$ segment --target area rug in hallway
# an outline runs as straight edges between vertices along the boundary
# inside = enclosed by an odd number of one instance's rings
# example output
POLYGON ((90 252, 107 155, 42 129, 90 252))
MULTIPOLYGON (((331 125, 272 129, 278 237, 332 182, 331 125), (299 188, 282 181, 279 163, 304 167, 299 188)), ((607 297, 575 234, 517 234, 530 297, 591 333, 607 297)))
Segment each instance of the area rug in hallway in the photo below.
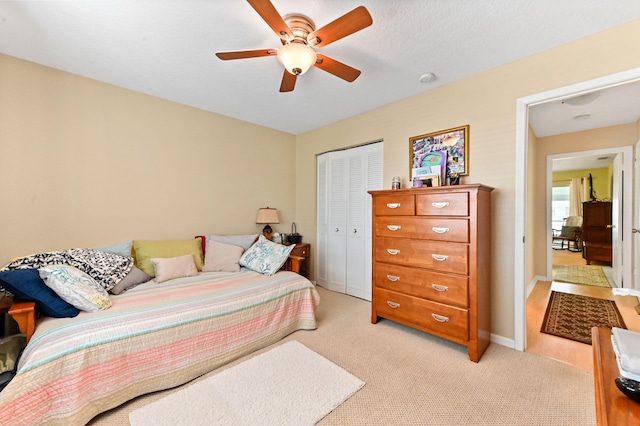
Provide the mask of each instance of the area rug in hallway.
POLYGON ((591 336, 591 327, 622 328, 627 328, 617 307, 615 301, 552 291, 550 296, 542 326, 541 332, 592 345, 591 336))
POLYGON ((580 284, 601 287, 606 287, 610 288, 611 286, 601 266, 589 265, 559 265, 553 267, 553 280, 561 282, 580 284))
POLYGON ((311 425, 316 423, 358 391, 365 383, 340 367, 295 340, 272 349, 157 401, 131 412, 129 418, 132 426, 195 425, 311 425))

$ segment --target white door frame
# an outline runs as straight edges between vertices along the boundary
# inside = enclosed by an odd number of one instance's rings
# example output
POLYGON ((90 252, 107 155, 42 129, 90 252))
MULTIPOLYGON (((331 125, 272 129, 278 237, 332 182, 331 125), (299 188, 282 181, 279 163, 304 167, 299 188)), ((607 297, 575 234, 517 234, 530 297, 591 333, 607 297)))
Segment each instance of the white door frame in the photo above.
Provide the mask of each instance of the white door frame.
MULTIPOLYGON (((632 244, 633 268, 632 273, 633 285, 636 290, 640 290, 640 274, 638 270, 640 266, 640 236, 637 231, 640 227, 640 196, 637 197, 635 197, 635 203, 633 206, 634 212, 633 214, 634 218, 631 226, 632 228, 632 244)), ((633 164, 634 180, 636 191, 640 186, 640 168, 638 163, 640 154, 640 139, 636 144, 634 153, 633 164)))
POLYGON ((612 221, 617 227, 617 238, 613 238, 613 251, 612 262, 613 278, 617 287, 633 288, 632 281, 632 250, 630 238, 622 239, 622 235, 630 235, 629 225, 632 221, 632 208, 622 209, 622 203, 629 205, 633 199, 633 181, 632 176, 633 146, 623 146, 551 155, 547 155, 546 178, 546 189, 547 241, 546 248, 547 269, 546 276, 549 281, 552 276, 552 231, 551 212, 553 160, 564 158, 572 158, 588 156, 598 156, 616 154, 616 159, 614 163, 614 192, 612 196, 612 221))
POLYGON ((526 346, 526 284, 525 280, 526 248, 526 228, 527 178, 528 132, 528 110, 530 106, 590 92, 627 83, 640 81, 640 68, 635 68, 630 70, 560 88, 516 99, 516 157, 515 166, 516 170, 515 195, 514 270, 514 346, 516 350, 524 351, 526 346))

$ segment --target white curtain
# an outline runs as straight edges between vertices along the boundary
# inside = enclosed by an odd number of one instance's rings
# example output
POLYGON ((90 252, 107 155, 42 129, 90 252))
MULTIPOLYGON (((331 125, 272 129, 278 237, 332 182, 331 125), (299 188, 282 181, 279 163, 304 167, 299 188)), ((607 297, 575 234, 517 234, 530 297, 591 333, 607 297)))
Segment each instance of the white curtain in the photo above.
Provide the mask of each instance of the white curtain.
POLYGON ((587 182, 587 178, 571 178, 569 198, 570 202, 570 216, 582 216, 582 203, 587 200, 589 196, 588 191, 589 191, 587 182))

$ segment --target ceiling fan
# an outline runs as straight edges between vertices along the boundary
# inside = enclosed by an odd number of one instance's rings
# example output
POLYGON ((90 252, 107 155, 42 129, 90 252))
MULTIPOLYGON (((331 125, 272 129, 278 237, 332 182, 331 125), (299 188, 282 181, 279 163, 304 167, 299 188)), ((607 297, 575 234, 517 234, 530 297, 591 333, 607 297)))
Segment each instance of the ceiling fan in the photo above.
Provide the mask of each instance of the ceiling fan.
POLYGON ((303 74, 312 66, 314 66, 352 83, 362 72, 316 51, 312 48, 322 47, 372 25, 372 18, 364 5, 356 8, 321 28, 316 30, 314 22, 309 18, 300 14, 291 14, 281 17, 270 0, 246 0, 250 4, 281 40, 283 46, 279 49, 267 49, 216 53, 217 57, 223 60, 243 59, 248 58, 270 56, 276 56, 285 68, 279 92, 288 92, 294 90, 297 76, 303 74))

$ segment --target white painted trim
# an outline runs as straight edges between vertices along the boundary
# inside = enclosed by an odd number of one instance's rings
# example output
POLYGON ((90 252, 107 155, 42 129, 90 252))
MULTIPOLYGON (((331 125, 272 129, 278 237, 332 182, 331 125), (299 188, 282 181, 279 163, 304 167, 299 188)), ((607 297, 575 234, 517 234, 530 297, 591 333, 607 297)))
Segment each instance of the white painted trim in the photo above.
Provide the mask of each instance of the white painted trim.
POLYGON ((527 177, 528 125, 528 108, 534 105, 565 98, 631 82, 640 81, 640 67, 626 71, 528 96, 516 99, 516 159, 515 194, 514 271, 514 346, 516 350, 524 351, 526 347, 526 286, 524 281, 525 261, 525 231, 527 222, 526 211, 527 187, 526 189, 527 177))
POLYGON ((527 288, 526 297, 528 298, 535 287, 538 281, 551 281, 548 277, 540 276, 536 276, 528 283, 527 288))
POLYGON ((499 345, 507 347, 511 349, 514 349, 514 341, 511 339, 504 338, 503 336, 499 336, 494 334, 491 334, 491 338, 490 336, 491 343, 499 344, 499 345))

